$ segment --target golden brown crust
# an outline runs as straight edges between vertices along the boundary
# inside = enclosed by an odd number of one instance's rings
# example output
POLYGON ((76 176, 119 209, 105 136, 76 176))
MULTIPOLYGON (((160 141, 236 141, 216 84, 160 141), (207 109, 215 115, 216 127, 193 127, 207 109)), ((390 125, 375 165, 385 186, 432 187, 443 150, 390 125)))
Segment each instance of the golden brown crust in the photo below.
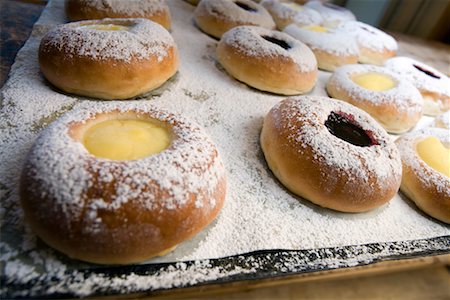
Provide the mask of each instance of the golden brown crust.
POLYGON ((245 25, 251 25, 263 27, 269 29, 275 29, 275 24, 272 18, 265 8, 255 2, 248 0, 243 0, 239 1, 235 0, 203 0, 198 5, 194 13, 195 22, 202 31, 214 37, 219 38, 226 32, 232 28, 245 25), (247 11, 234 3, 239 2, 251 8, 254 11, 247 11))
MULTIPOLYGON (((138 57, 137 54, 132 54, 128 57, 105 57, 89 55, 89 51, 73 51, 74 48, 84 49, 89 47, 89 37, 75 41, 81 43, 75 46, 70 43, 64 43, 64 39, 59 38, 62 34, 58 33, 52 34, 47 34, 41 41, 39 49, 39 62, 42 73, 48 81, 64 92, 85 96, 103 99, 128 99, 150 91, 160 86, 176 73, 179 64, 178 51, 175 44, 162 44, 158 47, 164 47, 165 56, 155 51, 155 53, 148 51, 145 57, 138 57)), ((78 36, 78 32, 69 26, 84 25, 85 23, 100 24, 112 22, 129 24, 129 19, 115 19, 115 21, 90 21, 68 24, 65 28, 61 27, 61 33, 64 29, 64 34, 78 36)), ((100 39, 93 33, 92 39, 100 39)), ((119 36, 122 32, 113 32, 119 36)), ((151 23, 142 19, 140 23, 144 22, 151 23)))
POLYGON ((158 61, 158 57, 154 56, 144 60, 134 58, 129 62, 125 62, 112 59, 106 59, 98 60, 81 56, 70 56, 61 49, 54 47, 50 44, 42 44, 39 53, 39 61, 42 72, 46 79, 58 88, 65 92, 96 98, 105 99, 128 99, 152 90, 160 86, 176 73, 179 64, 177 49, 173 47, 167 50, 167 55, 162 61, 158 61))
POLYGON ((152 11, 146 11, 142 10, 126 12, 115 11, 112 7, 98 7, 83 0, 65 0, 65 9, 67 17, 71 21, 92 20, 96 19, 113 18, 145 18, 160 24, 167 29, 171 29, 171 17, 169 9, 167 5, 163 5, 163 9, 152 11))
POLYGON ((392 50, 384 49, 384 51, 376 51, 369 48, 364 47, 360 44, 360 51, 359 62, 362 63, 378 65, 383 65, 384 61, 385 61, 390 58, 396 56, 397 51, 396 50, 392 50))
POLYGON ((354 64, 358 62, 358 55, 345 54, 339 55, 331 53, 328 51, 324 51, 317 48, 311 47, 311 49, 314 53, 317 59, 318 63, 318 68, 322 70, 333 72, 338 67, 350 64, 354 64))
MULTIPOLYGON (((177 188, 185 186, 186 190, 179 196, 186 200, 173 207, 167 204, 177 197, 170 187, 162 186, 163 179, 147 179, 143 185, 140 178, 146 178, 147 169, 164 168, 164 166, 148 165, 133 171, 129 161, 111 161, 94 157, 86 152, 70 166, 65 166, 64 170, 78 169, 87 174, 72 184, 84 187, 79 196, 72 195, 69 202, 60 200, 58 194, 38 172, 48 173, 48 169, 43 170, 34 156, 41 151, 35 148, 45 145, 42 139, 55 138, 50 135, 39 137, 39 146, 35 146, 30 153, 23 171, 21 181, 21 200, 26 218, 39 237, 51 246, 73 258, 100 264, 125 264, 139 262, 158 255, 193 236, 214 220, 223 206, 226 190, 226 179, 222 164, 218 153, 210 141, 198 141, 196 137, 191 142, 201 146, 205 155, 204 165, 188 172, 210 174, 200 178, 216 178, 211 182, 189 183, 198 186, 199 190, 195 192, 187 187, 188 182, 180 183, 177 188), (113 180, 105 180, 104 173, 113 175, 113 180), (118 201, 119 197, 126 197, 115 206, 106 207, 118 201), (124 193, 116 189, 125 188, 129 191, 124 193), (130 172, 136 172, 135 177, 130 177, 130 172), (99 201, 104 204, 98 206, 99 201)), ((174 115, 154 120, 154 113, 143 113, 110 111, 106 113, 100 113, 85 123, 80 121, 66 123, 66 133, 58 131, 58 136, 66 134, 70 144, 79 142, 87 128, 105 120, 119 118, 137 118, 160 123, 168 128, 188 126, 183 120, 174 120, 174 115)), ((171 151, 182 151, 177 148, 180 143, 189 143, 189 138, 185 136, 178 139, 177 129, 173 132, 175 140, 170 147, 171 151)), ((66 156, 77 156, 69 144, 66 156)), ((48 149, 50 155, 59 156, 58 150, 48 149)), ((66 178, 72 174, 64 172, 66 178)), ((188 148, 180 144, 181 149, 188 148)), ((143 158, 140 163, 146 164, 143 158)), ((192 174, 189 178, 198 176, 192 174)), ((175 160, 174 164, 181 163, 175 160)))

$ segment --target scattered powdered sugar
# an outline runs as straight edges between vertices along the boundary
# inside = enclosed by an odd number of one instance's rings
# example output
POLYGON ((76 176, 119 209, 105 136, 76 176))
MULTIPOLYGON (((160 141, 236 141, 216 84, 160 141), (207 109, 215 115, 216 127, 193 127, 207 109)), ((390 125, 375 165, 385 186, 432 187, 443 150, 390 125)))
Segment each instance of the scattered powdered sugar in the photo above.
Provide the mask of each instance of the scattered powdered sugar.
POLYGON ((357 41, 361 48, 368 48, 375 51, 386 51, 384 50, 396 51, 398 48, 397 43, 394 38, 382 31, 374 27, 364 23, 357 21, 347 21, 339 24, 336 29, 344 32, 354 37, 357 41))
POLYGON ((340 23, 340 22, 357 20, 353 13, 349 10, 345 8, 329 3, 323 3, 320 1, 313 0, 315 1, 308 1, 304 6, 318 11, 321 15, 325 23, 332 25, 336 25, 340 23))
POLYGON ((446 111, 448 112, 439 115, 434 119, 431 125, 431 127, 435 127, 442 128, 450 130, 450 111, 446 111))
POLYGON ((384 64, 385 67, 391 70, 412 83, 417 88, 422 91, 429 91, 435 93, 442 94, 442 99, 447 98, 447 103, 450 96, 450 78, 445 75, 434 68, 421 62, 408 57, 401 57, 389 58, 384 64), (419 70, 417 66, 425 71, 432 73, 433 77, 424 72, 419 70))
POLYGON ((308 8, 296 3, 286 2, 281 2, 278 0, 264 0, 259 3, 266 8, 273 17, 279 29, 283 29, 287 23, 294 23, 303 25, 316 24, 321 24, 323 20, 320 14, 316 11, 312 9, 308 8), (283 28, 279 25, 284 25, 283 28))
POLYGON ((279 57, 288 58, 298 65, 301 72, 311 71, 317 68, 317 65, 315 57, 313 53, 306 45, 301 42, 282 32, 276 31, 254 26, 241 26, 231 29, 222 36, 221 41, 231 47, 234 48, 248 56, 265 57, 279 57), (281 46, 267 40, 262 37, 267 37, 274 38, 285 43, 289 46, 289 49, 285 49, 281 46))
POLYGON ((80 6, 85 7, 93 7, 102 10, 107 9, 111 9, 112 12, 117 13, 127 14, 131 16, 139 15, 143 17, 148 13, 164 12, 168 10, 168 8, 165 0, 129 0, 125 1, 121 0, 79 0, 80 6))
MULTIPOLYGON (((2 237, 0 243, 3 280, 2 294, 26 297, 31 295, 45 297, 46 293, 67 293, 80 296, 102 293, 120 293, 177 287, 222 279, 230 281, 242 278, 240 274, 255 274, 261 278, 273 276, 271 267, 276 267, 275 274, 283 275, 292 271, 305 272, 363 264, 383 258, 430 255, 434 251, 449 251, 448 238, 440 238, 439 242, 433 242, 430 238, 450 235, 449 227, 424 215, 399 193, 387 204, 368 213, 346 214, 324 209, 291 194, 276 180, 266 165, 259 143, 259 137, 264 117, 283 97, 257 91, 233 79, 218 67, 214 54, 217 42, 199 31, 192 21, 194 7, 183 1, 175 0, 169 1, 173 22, 173 36, 180 53, 179 80, 162 91, 162 96, 133 100, 132 106, 149 106, 183 115, 203 127, 217 146, 227 171, 228 188, 226 201, 220 215, 208 228, 164 257, 151 260, 148 265, 135 265, 113 269, 109 277, 95 266, 70 259, 43 244, 24 221, 19 196, 19 179, 25 159, 37 136, 49 123, 66 111, 92 107, 94 113, 102 107, 102 102, 56 92, 43 78, 39 71, 37 56, 40 40, 44 33, 63 18, 62 1, 52 0, 39 21, 39 26, 18 54, 9 79, 3 88, 0 114, 0 184, 2 237), (313 259, 304 256, 288 255, 285 260, 277 261, 271 258, 285 256, 284 252, 276 251, 272 254, 263 254, 270 260, 261 260, 247 256, 244 261, 254 261, 248 266, 240 265, 241 256, 226 259, 226 265, 218 265, 222 261, 213 259, 263 249, 312 249, 306 251, 313 259), (153 264, 158 262, 177 262, 171 268, 153 264), (335 260, 328 252, 334 249, 343 255, 335 260), (420 242, 382 243, 426 239, 420 242), (362 244, 377 243, 370 247, 362 244), (318 249, 326 247, 339 247, 330 249, 318 249), (126 275, 123 268, 130 268, 126 275), (362 245, 352 248, 347 245, 362 245), (191 263, 184 260, 198 260, 191 263)), ((330 74, 319 71, 319 82, 313 94, 324 94, 323 86, 330 74)), ((102 178, 106 181, 110 180, 110 174, 103 173, 102 178)), ((95 205, 103 205, 99 200, 95 205)))
POLYGON ((85 21, 75 22, 60 26, 49 32, 42 40, 42 51, 51 51, 48 49, 55 49, 63 53, 69 57, 85 57, 95 59, 114 59, 128 62, 134 59, 147 59, 151 56, 157 56, 159 62, 167 55, 167 49, 174 46, 174 42, 169 32, 160 25, 145 19, 102 19, 104 20, 85 21), (97 30, 89 25, 104 25, 110 24, 128 26, 129 30, 97 30))
POLYGON ((422 111, 423 101, 420 93, 412 84, 400 77, 395 73, 383 67, 373 65, 355 64, 342 66, 335 70, 329 80, 328 85, 333 85, 338 89, 346 91, 351 95, 353 99, 357 99, 362 102, 366 101, 375 106, 379 106, 385 104, 394 104, 400 114, 406 114, 413 115, 422 111), (390 78, 396 82, 396 86, 386 91, 374 91, 361 87, 352 80, 353 75, 364 74, 366 73, 375 73, 382 74, 390 78))
POLYGON ((411 168, 418 178, 422 186, 427 186, 436 190, 445 198, 450 199, 450 178, 433 169, 432 167, 425 163, 420 157, 416 150, 416 143, 430 136, 436 137, 443 143, 449 145, 450 143, 450 135, 448 129, 434 128, 426 128, 421 130, 413 131, 399 138, 396 142, 399 150, 401 154, 403 163, 411 168))
POLYGON ((353 37, 332 28, 327 28, 327 31, 323 32, 319 32, 306 29, 305 28, 294 23, 286 27, 283 31, 308 45, 313 50, 320 50, 332 54, 340 56, 359 56, 359 48, 357 42, 353 37))
POLYGON ((204 0, 199 3, 194 13, 196 17, 209 17, 228 22, 233 22, 237 25, 253 25, 273 29, 275 24, 271 16, 264 7, 250 0, 204 0), (237 5, 236 1, 250 8, 250 10, 245 9, 237 5))

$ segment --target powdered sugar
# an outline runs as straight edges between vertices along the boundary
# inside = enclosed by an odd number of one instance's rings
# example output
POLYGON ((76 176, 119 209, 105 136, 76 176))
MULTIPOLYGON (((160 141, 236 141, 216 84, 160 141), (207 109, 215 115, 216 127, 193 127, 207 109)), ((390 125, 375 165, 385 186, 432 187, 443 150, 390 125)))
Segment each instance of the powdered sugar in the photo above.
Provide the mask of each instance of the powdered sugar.
POLYGON ((340 56, 358 56, 359 52, 359 47, 354 38, 348 35, 328 27, 326 32, 317 32, 306 29, 296 24, 291 24, 285 28, 284 32, 290 35, 308 45, 313 51, 317 49, 328 53, 340 56))
POLYGON ((374 27, 364 23, 357 21, 348 21, 340 23, 337 27, 337 30, 341 30, 346 33, 354 37, 357 41, 360 47, 368 48, 375 51, 383 51, 387 50, 392 51, 396 51, 398 47, 396 42, 394 38, 378 29, 374 27))
POLYGON ((439 115, 433 120, 433 122, 431 125, 431 127, 435 127, 442 128, 450 130, 450 111, 447 112, 439 115))
POLYGON ((100 21, 84 21, 71 23, 58 27, 47 34, 43 39, 43 52, 48 47, 55 48, 69 56, 85 57, 93 59, 114 59, 128 62, 134 59, 147 59, 151 56, 157 56, 159 61, 167 55, 167 49, 174 46, 174 42, 170 34, 161 26, 146 19, 104 19, 100 21), (100 30, 92 29, 91 25, 97 25, 100 24, 113 24, 117 25, 128 26, 129 30, 100 30))
MULTIPOLYGON (((165 89, 160 97, 150 97, 134 101, 139 106, 151 106, 181 114, 204 127, 218 148, 228 172, 228 194, 222 212, 214 223, 193 239, 182 244, 173 252, 164 257, 150 261, 151 265, 130 266, 130 273, 124 274, 122 269, 114 269, 108 277, 107 271, 89 264, 83 264, 59 254, 38 240, 23 219, 18 192, 19 178, 26 155, 40 131, 63 112, 83 106, 99 108, 100 102, 59 93, 49 87, 39 72, 37 56, 40 39, 45 31, 63 18, 62 0, 50 2, 35 32, 18 55, 3 93, 0 123, 0 182, 2 237, 0 245, 2 263, 9 265, 3 290, 15 289, 14 295, 27 297, 31 294, 39 296, 52 292, 66 292, 77 296, 99 293, 121 293, 161 288, 170 288, 222 279, 235 280, 242 274, 255 273, 262 277, 273 276, 270 266, 277 266, 277 276, 293 271, 301 272, 363 264, 383 258, 402 257, 408 254, 422 256, 439 251, 448 251, 448 244, 432 242, 431 237, 450 235, 449 227, 426 217, 398 193, 387 205, 368 213, 360 214, 344 214, 321 208, 291 194, 279 184, 266 165, 259 144, 259 136, 263 119, 267 112, 283 98, 251 89, 231 78, 218 68, 214 55, 217 42, 200 32, 192 22, 193 5, 177 0, 169 1, 173 18, 173 35, 180 52, 179 80, 165 89), (309 249, 313 260, 301 252, 300 259, 290 256, 280 262, 255 258, 246 271, 239 270, 240 257, 228 259, 229 264, 221 265, 210 259, 257 250, 258 249, 309 249), (318 248, 373 243, 378 243, 372 247, 358 246, 341 250, 347 254, 335 260, 329 257, 329 249, 318 248), (170 269, 152 263, 173 260, 180 263, 170 269), (427 240, 411 243, 377 244, 385 242, 423 239, 427 240), (180 262, 195 259, 195 263, 180 262)), ((318 84, 313 94, 325 94, 323 87, 330 74, 320 71, 318 84)), ((270 258, 286 256, 278 251, 274 255, 264 254, 270 258)), ((109 180, 108 174, 104 174, 104 180, 109 180)))
POLYGON ((235 48, 249 56, 264 57, 281 57, 290 59, 297 64, 301 72, 313 71, 317 67, 316 60, 313 54, 306 45, 299 41, 284 33, 263 28, 254 26, 242 26, 234 28, 223 35, 221 40, 231 47, 235 48), (263 36, 271 37, 284 42, 289 46, 289 50, 282 47, 263 38, 263 36))

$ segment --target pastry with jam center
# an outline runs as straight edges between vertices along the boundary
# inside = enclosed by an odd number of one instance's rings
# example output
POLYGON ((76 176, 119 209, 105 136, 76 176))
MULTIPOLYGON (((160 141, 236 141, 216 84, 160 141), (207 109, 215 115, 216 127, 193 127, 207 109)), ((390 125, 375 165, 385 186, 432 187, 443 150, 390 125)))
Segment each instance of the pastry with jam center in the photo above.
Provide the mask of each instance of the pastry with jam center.
POLYGON ((260 139, 261 146, 269 168, 285 187, 293 193, 321 206, 344 212, 365 212, 376 208, 388 202, 398 191, 401 180, 401 160, 397 149, 384 129, 371 117, 363 111, 345 102, 330 98, 315 96, 300 96, 283 100, 270 110, 265 118, 260 139))

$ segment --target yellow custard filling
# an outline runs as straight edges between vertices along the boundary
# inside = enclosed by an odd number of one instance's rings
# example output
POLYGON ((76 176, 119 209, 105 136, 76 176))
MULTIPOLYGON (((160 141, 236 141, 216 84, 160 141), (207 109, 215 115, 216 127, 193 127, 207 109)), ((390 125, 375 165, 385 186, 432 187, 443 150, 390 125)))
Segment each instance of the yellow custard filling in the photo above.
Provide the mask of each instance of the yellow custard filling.
POLYGON ((288 8, 292 9, 296 11, 302 11, 305 9, 300 5, 295 3, 291 3, 287 2, 289 3, 282 3, 282 5, 288 8))
POLYGON ((374 91, 386 91, 395 87, 397 82, 389 76, 380 73, 368 72, 370 73, 365 73, 352 76, 352 81, 358 85, 366 89, 374 91))
POLYGON ((438 138, 434 137, 429 137, 417 143, 416 148, 418 154, 423 161, 432 168, 450 178, 450 149, 444 146, 438 138))
POLYGON ((129 27, 127 26, 112 24, 89 24, 91 25, 87 25, 81 26, 84 28, 93 30, 108 31, 117 31, 124 30, 124 31, 128 30, 129 27))
POLYGON ((106 158, 114 160, 134 160, 146 157, 160 152, 167 148, 171 142, 171 136, 167 129, 148 121, 128 119, 122 120, 118 119, 116 120, 109 120, 96 124, 87 130, 83 137, 82 142, 88 151, 93 155, 97 157, 106 158))
POLYGON ((307 26, 303 27, 303 29, 316 32, 327 32, 328 30, 327 28, 322 26, 316 25, 310 25, 312 26, 307 26))

